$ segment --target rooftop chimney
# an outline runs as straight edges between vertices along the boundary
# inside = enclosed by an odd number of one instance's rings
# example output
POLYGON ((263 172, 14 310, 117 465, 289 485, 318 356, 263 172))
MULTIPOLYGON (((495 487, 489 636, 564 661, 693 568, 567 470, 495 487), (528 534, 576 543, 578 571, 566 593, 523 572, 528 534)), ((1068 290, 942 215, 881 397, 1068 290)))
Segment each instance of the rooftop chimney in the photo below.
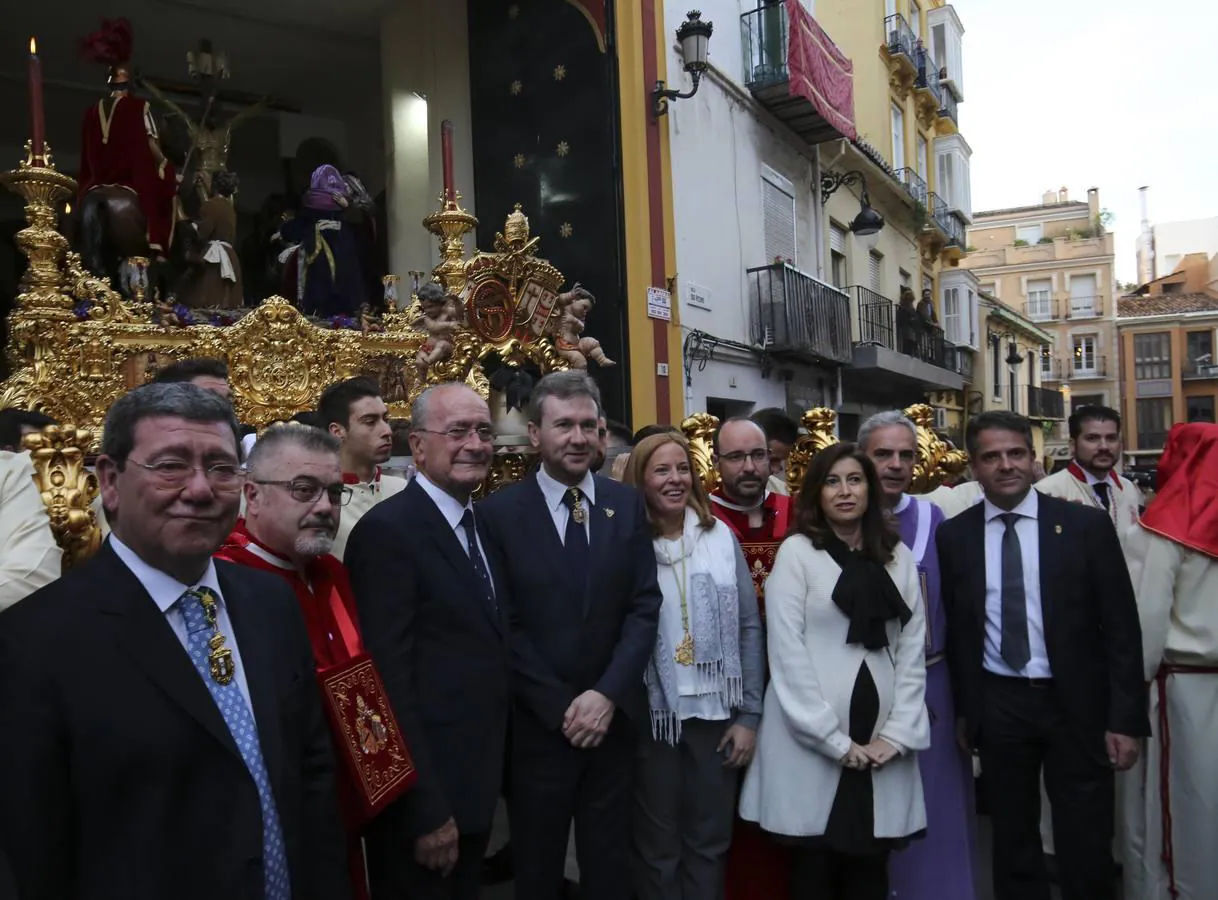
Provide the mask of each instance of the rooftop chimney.
POLYGON ((1052 190, 1047 190, 1042 196, 1042 205, 1049 205, 1057 202, 1057 193, 1052 190))
POLYGON ((1059 189, 1058 195, 1058 202, 1064 203, 1069 201, 1068 192, 1068 188, 1064 186, 1059 189))
POLYGON ((1098 188, 1093 187, 1088 189, 1087 193, 1089 212, 1089 217, 1093 226, 1097 223, 1101 211, 1099 203, 1099 192, 1098 188))

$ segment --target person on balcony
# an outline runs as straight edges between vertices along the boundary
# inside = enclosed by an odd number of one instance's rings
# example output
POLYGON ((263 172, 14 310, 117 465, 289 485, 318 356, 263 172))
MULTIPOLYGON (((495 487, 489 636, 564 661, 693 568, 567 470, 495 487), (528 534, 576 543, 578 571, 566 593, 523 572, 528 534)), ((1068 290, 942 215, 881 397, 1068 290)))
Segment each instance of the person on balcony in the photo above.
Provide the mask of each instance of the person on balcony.
POLYGON ((897 348, 904 355, 917 356, 918 338, 922 330, 912 290, 907 286, 901 286, 898 306, 896 310, 896 326, 897 348))

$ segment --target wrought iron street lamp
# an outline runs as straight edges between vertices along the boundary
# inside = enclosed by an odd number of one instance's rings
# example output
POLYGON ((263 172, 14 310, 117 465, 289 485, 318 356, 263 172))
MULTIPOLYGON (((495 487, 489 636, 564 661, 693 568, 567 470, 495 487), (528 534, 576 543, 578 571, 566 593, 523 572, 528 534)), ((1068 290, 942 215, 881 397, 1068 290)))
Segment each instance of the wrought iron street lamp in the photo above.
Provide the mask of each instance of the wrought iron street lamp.
POLYGON ((821 178, 821 189, 822 205, 826 203, 831 195, 844 185, 848 187, 861 184, 861 210, 850 225, 850 230, 861 237, 878 233, 885 226, 884 218, 871 206, 864 175, 857 169, 845 173, 827 172, 821 178))
POLYGON ((676 31, 676 36, 680 45, 684 71, 690 74, 692 81, 692 88, 687 92, 671 89, 666 89, 664 81, 658 80, 652 93, 653 118, 667 114, 669 100, 688 99, 696 94, 703 74, 708 68, 708 52, 709 40, 713 31, 713 22, 703 21, 699 10, 692 10, 687 15, 687 19, 676 31))

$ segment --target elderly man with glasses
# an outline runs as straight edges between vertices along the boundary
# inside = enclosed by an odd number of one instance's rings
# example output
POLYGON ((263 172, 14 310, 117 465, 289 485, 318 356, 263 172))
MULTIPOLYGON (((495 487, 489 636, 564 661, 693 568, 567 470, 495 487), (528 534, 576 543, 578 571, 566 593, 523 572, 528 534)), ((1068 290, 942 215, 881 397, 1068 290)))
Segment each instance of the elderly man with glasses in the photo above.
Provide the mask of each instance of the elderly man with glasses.
POLYGON ((193 384, 151 384, 120 397, 108 413, 96 472, 113 532, 99 553, 0 616, 0 847, 11 863, 18 896, 91 898, 116 890, 129 900, 202 900, 214 897, 263 897, 267 900, 339 900, 348 896, 331 739, 315 681, 311 645, 291 591, 279 578, 212 558, 235 524, 244 477, 239 458, 240 430, 229 402, 193 384))
MULTIPOLYGON (((323 686, 365 661, 352 591, 343 564, 331 554, 343 507, 351 500, 352 488, 343 483, 339 439, 317 428, 294 423, 271 426, 257 442, 247 461, 244 489, 245 513, 216 557, 278 575, 290 584, 299 602, 312 645, 317 672, 323 686)), ((368 803, 360 802, 361 777, 347 777, 341 791, 348 830, 348 856, 353 898, 369 897, 359 829, 371 816, 368 803)), ((340 760, 351 756, 350 735, 360 730, 360 721, 348 723, 341 716, 332 718, 333 735, 340 760)), ((377 740, 370 738, 372 743, 355 747, 355 757, 362 763, 374 763, 377 740)), ((365 698, 365 708, 376 710, 379 705, 371 696, 365 698)), ((383 710, 377 714, 392 721, 392 715, 383 710)), ((358 774, 345 766, 347 776, 358 774)))

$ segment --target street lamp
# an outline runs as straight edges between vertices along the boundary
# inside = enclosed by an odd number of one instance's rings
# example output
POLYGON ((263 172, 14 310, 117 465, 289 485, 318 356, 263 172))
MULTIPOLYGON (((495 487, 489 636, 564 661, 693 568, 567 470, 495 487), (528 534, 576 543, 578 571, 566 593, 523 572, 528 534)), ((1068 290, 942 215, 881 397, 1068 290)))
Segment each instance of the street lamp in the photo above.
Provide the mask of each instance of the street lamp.
POLYGON ((666 89, 664 81, 658 80, 652 93, 653 119, 666 114, 669 100, 688 99, 696 94, 703 74, 708 68, 708 50, 709 40, 713 30, 713 22, 703 21, 699 10, 692 10, 687 15, 687 19, 676 31, 676 36, 680 45, 684 71, 690 74, 692 79, 692 89, 686 93, 671 89, 666 89))
POLYGON ((864 176, 859 170, 853 170, 845 173, 829 172, 822 175, 821 186, 822 206, 826 203, 831 195, 843 186, 861 185, 861 204, 860 211, 850 225, 850 230, 860 236, 868 236, 878 233, 884 226, 884 218, 871 206, 864 176))

